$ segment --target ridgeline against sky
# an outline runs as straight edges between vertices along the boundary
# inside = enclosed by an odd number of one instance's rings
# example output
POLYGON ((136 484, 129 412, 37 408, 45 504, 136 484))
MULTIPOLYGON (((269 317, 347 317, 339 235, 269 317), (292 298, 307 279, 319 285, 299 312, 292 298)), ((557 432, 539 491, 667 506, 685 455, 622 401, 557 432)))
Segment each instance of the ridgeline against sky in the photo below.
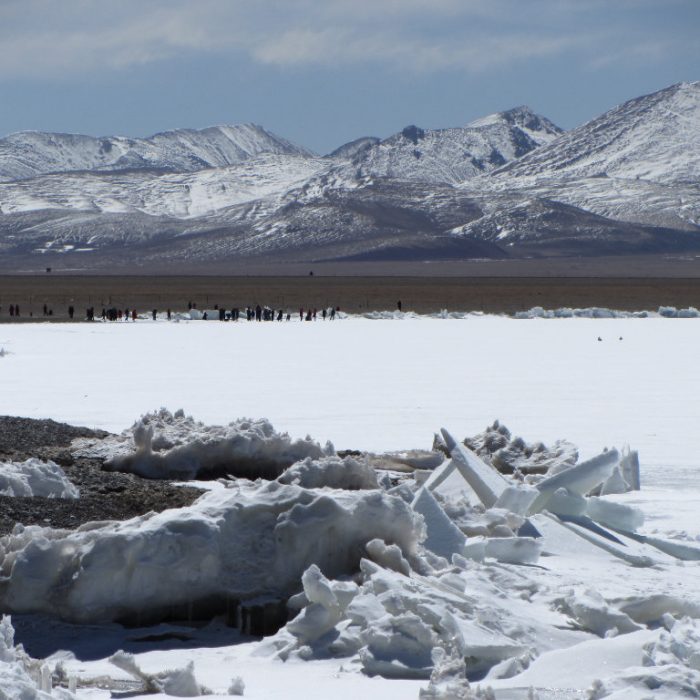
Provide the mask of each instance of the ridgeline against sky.
POLYGON ((568 129, 629 98, 700 76, 700 4, 693 0, 616 0, 435 0, 287 0, 283 3, 251 0, 151 0, 147 3, 126 0, 110 4, 91 0, 7 0, 0 4, 0 135, 25 129, 142 136, 167 128, 198 127, 224 123, 256 122, 322 154, 362 134, 385 137, 408 123, 430 128, 462 125, 479 116, 525 103, 568 129))

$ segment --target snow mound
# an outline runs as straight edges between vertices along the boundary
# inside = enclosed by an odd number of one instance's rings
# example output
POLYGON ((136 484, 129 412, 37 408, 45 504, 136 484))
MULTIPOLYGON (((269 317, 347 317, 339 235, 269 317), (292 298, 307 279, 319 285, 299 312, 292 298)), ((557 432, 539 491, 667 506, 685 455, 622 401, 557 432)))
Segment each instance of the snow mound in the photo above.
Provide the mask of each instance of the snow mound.
POLYGON ((295 484, 305 488, 320 488, 324 487, 349 490, 378 489, 377 474, 367 460, 360 461, 351 457, 328 457, 320 459, 314 459, 310 457, 293 465, 284 471, 278 478, 279 483, 295 484))
POLYGON ((23 462, 0 462, 0 495, 15 497, 37 497, 71 499, 79 499, 79 490, 68 478, 60 466, 51 461, 44 462, 34 457, 23 462))
POLYGON ((145 415, 130 428, 119 435, 100 439, 79 439, 72 444, 73 455, 103 459, 107 470, 129 472, 148 478, 159 479, 175 479, 214 478, 224 475, 230 475, 254 479, 259 477, 273 479, 294 463, 309 457, 315 459, 334 454, 334 447, 329 443, 323 448, 309 437, 302 440, 292 440, 288 434, 276 432, 268 420, 241 419, 224 426, 209 426, 195 420, 180 410, 174 413, 163 409, 145 415))
POLYGON ((296 592, 302 572, 314 563, 331 577, 356 572, 367 542, 377 537, 396 545, 409 557, 423 537, 423 522, 402 499, 376 491, 317 492, 273 481, 254 484, 241 480, 235 488, 207 492, 190 507, 149 514, 122 522, 92 523, 72 531, 16 526, 12 533, 0 539, 0 606, 12 612, 46 612, 76 622, 168 618, 199 606, 222 610, 230 600, 245 600, 264 595, 283 599, 296 592))

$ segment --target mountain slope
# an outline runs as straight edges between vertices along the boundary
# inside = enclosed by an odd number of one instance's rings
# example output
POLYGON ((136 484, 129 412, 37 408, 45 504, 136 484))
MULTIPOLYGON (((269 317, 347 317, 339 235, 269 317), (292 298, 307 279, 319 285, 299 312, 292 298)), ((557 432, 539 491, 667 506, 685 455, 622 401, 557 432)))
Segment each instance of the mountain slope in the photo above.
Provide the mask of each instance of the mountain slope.
POLYGON ((94 137, 81 135, 38 132, 20 132, 0 139, 0 180, 8 181, 30 178, 50 173, 92 170, 114 170, 151 169, 181 172, 190 172, 207 168, 235 165, 261 153, 312 156, 310 152, 253 124, 219 126, 198 130, 184 129, 160 133, 144 139, 133 139, 122 137, 94 137))
POLYGON ((612 177, 630 179, 638 178, 663 183, 697 183, 700 179, 700 81, 673 85, 663 90, 628 101, 585 124, 563 135, 555 141, 516 162, 507 165, 498 173, 512 179, 534 178, 612 177))

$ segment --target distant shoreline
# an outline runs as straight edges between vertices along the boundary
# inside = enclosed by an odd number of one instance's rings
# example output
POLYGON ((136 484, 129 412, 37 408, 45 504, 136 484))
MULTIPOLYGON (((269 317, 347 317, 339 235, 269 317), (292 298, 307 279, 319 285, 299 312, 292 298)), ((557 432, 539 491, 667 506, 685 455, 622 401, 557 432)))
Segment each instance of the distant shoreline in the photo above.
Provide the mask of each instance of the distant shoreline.
POLYGON ((424 314, 448 311, 513 314, 539 306, 545 309, 603 307, 624 311, 656 310, 661 306, 700 307, 700 277, 512 277, 484 276, 462 277, 300 276, 219 277, 215 276, 73 276, 50 273, 39 276, 0 276, 0 322, 17 320, 9 316, 9 304, 20 304, 20 321, 68 320, 68 306, 74 306, 76 320, 84 318, 86 308, 93 306, 98 317, 103 307, 136 309, 141 314, 170 309, 174 312, 186 310, 190 301, 200 309, 226 308, 266 305, 298 316, 299 309, 335 307, 350 313, 396 310, 400 300, 403 310, 424 314), (54 311, 50 318, 43 315, 43 304, 54 311))

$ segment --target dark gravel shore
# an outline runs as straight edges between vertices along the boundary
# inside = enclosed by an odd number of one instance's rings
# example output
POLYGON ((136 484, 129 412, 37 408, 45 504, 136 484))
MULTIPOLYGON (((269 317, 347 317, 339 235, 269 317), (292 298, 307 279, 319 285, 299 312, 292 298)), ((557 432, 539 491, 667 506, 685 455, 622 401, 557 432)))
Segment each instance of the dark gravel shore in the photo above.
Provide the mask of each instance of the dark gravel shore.
POLYGON ((34 457, 59 463, 67 476, 80 489, 80 499, 74 500, 39 498, 21 498, 0 496, 0 535, 10 532, 16 524, 49 526, 57 528, 74 528, 86 522, 105 520, 123 520, 152 511, 159 511, 188 505, 201 495, 201 491, 193 488, 174 486, 171 482, 147 480, 134 475, 103 471, 98 460, 74 459, 68 449, 72 440, 79 437, 104 437, 108 433, 68 425, 49 420, 38 420, 5 416, 0 416, 0 461, 22 461, 34 457))

